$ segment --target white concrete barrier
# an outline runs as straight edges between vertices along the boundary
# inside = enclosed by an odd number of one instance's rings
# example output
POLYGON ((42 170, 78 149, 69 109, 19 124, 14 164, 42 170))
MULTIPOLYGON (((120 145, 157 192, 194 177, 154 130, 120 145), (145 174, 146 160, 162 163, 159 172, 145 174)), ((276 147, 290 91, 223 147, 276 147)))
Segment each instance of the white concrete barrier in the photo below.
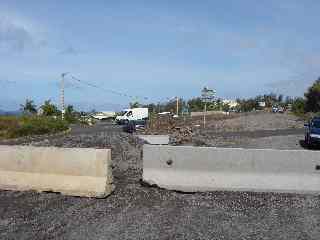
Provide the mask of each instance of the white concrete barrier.
POLYGON ((68 148, 40 147, 18 146, 0 146, 0 189, 7 190, 26 190, 47 191, 60 192, 67 195, 94 197, 104 197, 110 194, 113 190, 111 167, 111 149, 68 148))
POLYGON ((167 135, 138 135, 138 137, 144 140, 150 144, 153 145, 168 145, 169 143, 169 136, 167 135))
POLYGON ((143 180, 148 183, 157 185, 163 188, 188 192, 225 190, 234 191, 263 191, 305 193, 320 193, 320 152, 304 150, 243 149, 198 147, 184 146, 160 146, 144 145, 143 154, 143 180))

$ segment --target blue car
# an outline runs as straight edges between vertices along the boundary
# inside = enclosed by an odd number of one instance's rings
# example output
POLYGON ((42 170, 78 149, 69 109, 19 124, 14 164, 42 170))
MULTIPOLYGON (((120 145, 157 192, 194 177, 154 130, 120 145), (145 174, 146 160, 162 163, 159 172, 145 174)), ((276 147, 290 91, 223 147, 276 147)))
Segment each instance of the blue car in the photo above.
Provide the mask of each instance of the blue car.
POLYGON ((315 117, 306 124, 305 125, 305 142, 308 146, 312 146, 319 145, 320 147, 320 117, 315 117))

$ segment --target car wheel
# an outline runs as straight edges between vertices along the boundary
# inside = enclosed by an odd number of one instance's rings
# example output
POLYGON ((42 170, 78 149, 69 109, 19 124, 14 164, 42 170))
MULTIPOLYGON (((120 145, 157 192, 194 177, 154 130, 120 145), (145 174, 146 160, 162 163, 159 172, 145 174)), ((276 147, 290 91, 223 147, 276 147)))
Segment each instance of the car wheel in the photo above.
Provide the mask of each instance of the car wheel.
POLYGON ((306 145, 307 143, 307 148, 310 149, 312 148, 312 143, 310 137, 307 137, 307 141, 306 145))

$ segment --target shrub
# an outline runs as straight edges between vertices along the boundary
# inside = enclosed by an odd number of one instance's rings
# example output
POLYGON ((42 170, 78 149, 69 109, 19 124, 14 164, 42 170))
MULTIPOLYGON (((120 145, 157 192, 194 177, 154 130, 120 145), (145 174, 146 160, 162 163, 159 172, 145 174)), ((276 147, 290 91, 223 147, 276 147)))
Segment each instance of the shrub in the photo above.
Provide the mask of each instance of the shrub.
POLYGON ((0 119, 0 131, 5 131, 9 129, 17 128, 19 124, 18 119, 17 117, 1 116, 0 119))
POLYGON ((292 104, 292 112, 299 116, 305 114, 305 107, 306 103, 305 99, 301 98, 298 98, 294 99, 294 100, 292 104))
POLYGON ((5 137, 12 138, 33 135, 50 134, 60 132, 68 129, 68 122, 64 121, 50 117, 38 116, 24 116, 20 117, 10 118, 6 118, 0 117, 0 136, 5 137))
POLYGON ((315 81, 305 94, 306 101, 305 102, 305 110, 308 112, 319 112, 320 110, 320 77, 319 79, 315 81))

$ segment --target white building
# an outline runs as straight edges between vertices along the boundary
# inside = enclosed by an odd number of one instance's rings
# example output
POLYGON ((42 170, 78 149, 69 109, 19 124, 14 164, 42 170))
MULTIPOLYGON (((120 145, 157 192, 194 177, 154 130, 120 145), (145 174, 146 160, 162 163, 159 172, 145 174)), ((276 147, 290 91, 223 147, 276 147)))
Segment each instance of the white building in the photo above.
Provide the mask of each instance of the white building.
POLYGON ((227 104, 231 107, 229 108, 234 108, 238 106, 238 105, 237 101, 233 100, 230 100, 226 99, 222 101, 224 104, 227 104))

